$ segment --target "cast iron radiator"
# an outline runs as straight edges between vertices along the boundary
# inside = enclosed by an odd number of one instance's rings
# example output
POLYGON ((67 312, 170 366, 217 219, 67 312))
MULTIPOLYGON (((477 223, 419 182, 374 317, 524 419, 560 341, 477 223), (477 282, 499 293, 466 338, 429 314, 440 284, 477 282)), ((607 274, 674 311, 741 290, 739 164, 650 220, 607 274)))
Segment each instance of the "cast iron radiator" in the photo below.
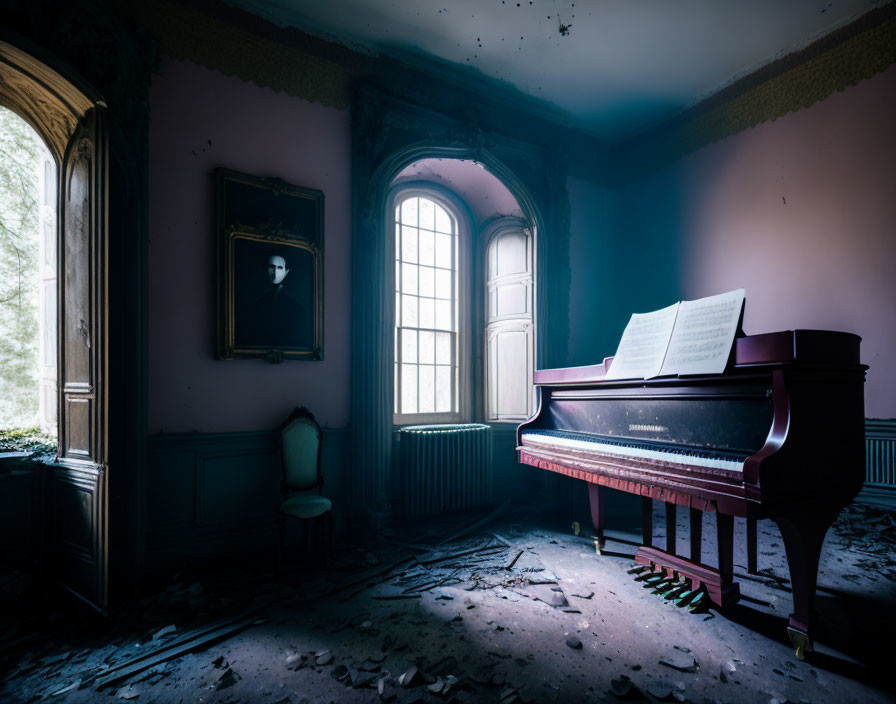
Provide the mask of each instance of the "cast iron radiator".
POLYGON ((867 420, 866 425, 866 485, 874 485, 896 487, 896 424, 891 420, 867 420))
POLYGON ((400 512, 406 517, 429 515, 452 510, 468 508, 490 501, 492 493, 491 478, 491 427, 481 424, 407 426, 399 430, 399 455, 400 459, 398 503, 400 512))

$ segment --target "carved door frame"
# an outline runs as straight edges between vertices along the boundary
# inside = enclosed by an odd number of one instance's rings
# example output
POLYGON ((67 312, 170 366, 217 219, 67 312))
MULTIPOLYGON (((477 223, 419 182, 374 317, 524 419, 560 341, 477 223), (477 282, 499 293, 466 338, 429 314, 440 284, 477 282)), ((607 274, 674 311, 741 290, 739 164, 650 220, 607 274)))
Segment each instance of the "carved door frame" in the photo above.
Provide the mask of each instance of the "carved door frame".
POLYGON ((104 101, 91 87, 73 82, 29 53, 0 40, 0 104, 19 114, 39 133, 57 164, 57 234, 58 452, 56 461, 48 466, 46 503, 49 517, 49 566, 60 585, 98 610, 105 610, 108 602, 108 487, 107 460, 108 438, 108 295, 107 291, 108 181, 108 136, 104 101))

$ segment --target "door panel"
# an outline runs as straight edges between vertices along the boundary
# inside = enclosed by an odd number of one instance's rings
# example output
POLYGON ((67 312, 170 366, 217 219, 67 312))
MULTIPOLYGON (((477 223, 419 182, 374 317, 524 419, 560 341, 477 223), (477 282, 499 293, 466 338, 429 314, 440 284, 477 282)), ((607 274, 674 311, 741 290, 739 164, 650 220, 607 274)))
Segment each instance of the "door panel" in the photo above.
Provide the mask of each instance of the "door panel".
POLYGON ((79 123, 67 147, 60 170, 58 291, 59 359, 59 463, 54 467, 50 506, 52 525, 53 562, 59 583, 101 611, 106 608, 107 558, 107 522, 105 397, 106 391, 106 223, 107 151, 101 111, 97 108, 89 110, 79 123))
POLYGON ((93 466, 77 468, 65 466, 54 467, 49 508, 53 521, 54 566, 63 586, 95 608, 102 610, 106 604, 106 584, 105 475, 101 468, 93 466))

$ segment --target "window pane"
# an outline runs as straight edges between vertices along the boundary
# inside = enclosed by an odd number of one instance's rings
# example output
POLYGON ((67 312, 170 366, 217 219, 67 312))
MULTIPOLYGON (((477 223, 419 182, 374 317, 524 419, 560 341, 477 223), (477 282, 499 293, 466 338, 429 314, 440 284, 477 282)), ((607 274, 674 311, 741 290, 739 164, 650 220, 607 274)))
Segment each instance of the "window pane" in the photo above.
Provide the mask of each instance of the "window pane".
POLYGON ((448 269, 453 268, 451 253, 452 235, 435 234, 435 262, 436 266, 448 269))
POLYGON ((401 393, 402 396, 400 413, 417 413, 417 365, 411 364, 402 364, 402 371, 401 382, 402 386, 401 393))
POLYGON ((417 331, 404 329, 401 334, 402 344, 401 351, 402 357, 402 361, 406 363, 413 363, 418 361, 417 356, 417 331))
POLYGON ((435 303, 434 299, 426 298, 420 298, 419 308, 420 320, 419 327, 432 329, 435 328, 435 303))
POLYGON ((427 413, 449 413, 457 411, 458 401, 456 348, 458 343, 457 278, 457 223, 449 210, 428 197, 405 198, 396 207, 396 317, 396 412, 404 415, 427 413))
POLYGON ((433 297, 435 294, 435 285, 434 281, 435 277, 435 269, 428 267, 420 267, 419 272, 419 295, 424 296, 433 297))
POLYGON ((436 366, 436 380, 435 384, 436 392, 436 412, 449 412, 452 410, 451 405, 451 367, 447 366, 436 366))
POLYGON ((434 328, 442 330, 453 330, 454 328, 451 313, 451 300, 437 300, 435 303, 435 308, 436 312, 434 328))
POLYGON ((436 340, 436 363, 441 365, 446 364, 451 364, 452 360, 451 350, 452 346, 452 334, 447 332, 435 332, 436 340))
POLYGON ((401 218, 401 222, 406 225, 417 226, 417 214, 418 208, 417 204, 418 198, 408 198, 402 202, 401 209, 402 213, 401 218))
POLYGON ((434 210, 435 204, 431 201, 420 197, 419 202, 419 219, 420 217, 419 226, 422 229, 426 229, 433 230, 435 226, 435 215, 434 210))
POLYGON ((433 364, 435 361, 435 350, 434 348, 435 342, 434 338, 436 334, 430 331, 420 331, 419 336, 419 360, 421 364, 433 364))
POLYGON ((417 263, 418 237, 416 228, 402 227, 402 260, 408 262, 417 263))
POLYGON ((453 229, 451 219, 446 210, 437 204, 435 209, 436 215, 436 231, 453 235, 453 229))
POLYGON ((418 327, 418 300, 415 296, 403 295, 402 298, 402 313, 401 324, 406 327, 418 327))
POLYGON ((434 265, 435 251, 435 244, 434 240, 435 236, 433 233, 425 231, 419 231, 419 263, 430 266, 434 265))
POLYGON ((451 284, 451 271, 444 269, 435 269, 436 297, 444 299, 449 299, 452 297, 451 284))
POLYGON ((428 412, 433 412, 435 409, 435 381, 434 377, 435 367, 431 366, 419 366, 419 412, 423 413, 428 412))
POLYGON ((408 294, 412 294, 416 295, 418 292, 418 278, 417 273, 418 267, 413 264, 406 264, 402 264, 402 292, 408 294))

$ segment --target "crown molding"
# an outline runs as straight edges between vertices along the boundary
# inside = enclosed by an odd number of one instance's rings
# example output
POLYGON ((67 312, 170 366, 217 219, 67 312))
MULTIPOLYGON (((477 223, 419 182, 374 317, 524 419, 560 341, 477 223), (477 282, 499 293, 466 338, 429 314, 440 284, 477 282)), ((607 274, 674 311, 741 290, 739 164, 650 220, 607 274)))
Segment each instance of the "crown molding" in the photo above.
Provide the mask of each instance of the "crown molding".
POLYGON ((624 183, 682 158, 704 147, 758 125, 810 106, 881 72, 896 62, 896 1, 871 11, 854 22, 818 40, 803 50, 788 55, 748 75, 678 116, 613 148, 618 182, 624 183))

